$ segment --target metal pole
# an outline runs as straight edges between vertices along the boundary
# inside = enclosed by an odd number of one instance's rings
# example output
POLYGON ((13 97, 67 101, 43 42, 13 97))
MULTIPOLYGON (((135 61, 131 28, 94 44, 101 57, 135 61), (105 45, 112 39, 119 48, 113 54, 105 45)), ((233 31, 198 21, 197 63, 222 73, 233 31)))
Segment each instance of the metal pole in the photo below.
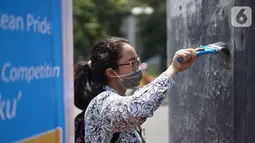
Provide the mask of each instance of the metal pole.
POLYGON ((73 88, 73 37, 73 32, 72 11, 72 0, 63 0, 62 3, 62 31, 63 51, 63 65, 64 71, 63 69, 64 79, 64 104, 65 110, 64 108, 65 114, 65 142, 68 143, 73 143, 74 141, 74 122, 75 116, 74 111, 75 111, 73 95, 74 95, 73 88))
POLYGON ((127 35, 129 41, 136 50, 137 50, 136 47, 136 21, 137 21, 135 16, 131 15, 128 17, 128 29, 127 33, 128 37, 127 35))

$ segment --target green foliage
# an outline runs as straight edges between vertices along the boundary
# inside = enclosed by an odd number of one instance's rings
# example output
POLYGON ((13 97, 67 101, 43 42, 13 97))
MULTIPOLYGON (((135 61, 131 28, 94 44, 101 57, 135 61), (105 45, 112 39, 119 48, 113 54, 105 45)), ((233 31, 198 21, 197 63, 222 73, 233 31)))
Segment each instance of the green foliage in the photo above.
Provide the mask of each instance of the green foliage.
POLYGON ((142 43, 144 48, 143 51, 142 59, 146 59, 158 54, 161 55, 162 59, 162 68, 164 69, 166 65, 166 59, 167 61, 166 54, 166 46, 167 38, 166 29, 167 31, 166 24, 166 0, 161 0, 155 1, 157 0, 153 1, 150 1, 154 9, 154 13, 149 16, 141 16, 140 19, 140 25, 142 25, 141 29, 140 30, 140 36, 141 34, 139 41, 140 42, 142 43))
POLYGON ((74 34, 74 51, 75 63, 80 57, 84 57, 83 58, 88 56, 88 50, 97 39, 107 36, 107 35, 122 36, 120 32, 120 28, 123 17, 128 14, 130 10, 128 9, 127 4, 127 0, 73 0, 73 12, 74 34))
POLYGON ((154 8, 154 13, 149 16, 142 15, 137 17, 140 25, 140 30, 138 36, 138 42, 144 47, 143 54, 139 56, 141 56, 143 60, 158 54, 162 56, 162 65, 166 65, 166 0, 73 0, 73 6, 74 40, 74 53, 75 61, 80 60, 79 57, 83 59, 88 57, 88 51, 92 46, 95 41, 100 38, 108 35, 113 36, 123 36, 120 31, 120 29, 123 18, 129 14, 132 7, 139 6, 143 7, 150 6, 154 8))

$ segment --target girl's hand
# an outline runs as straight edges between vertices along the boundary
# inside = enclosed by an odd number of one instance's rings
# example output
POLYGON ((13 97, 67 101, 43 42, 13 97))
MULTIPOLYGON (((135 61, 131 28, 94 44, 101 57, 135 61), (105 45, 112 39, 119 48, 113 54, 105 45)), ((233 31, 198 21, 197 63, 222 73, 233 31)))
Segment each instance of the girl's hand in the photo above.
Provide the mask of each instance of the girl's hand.
POLYGON ((183 71, 189 68, 198 58, 196 55, 196 51, 205 50, 202 48, 197 48, 195 49, 190 48, 186 49, 182 49, 177 51, 174 56, 171 64, 169 68, 170 73, 172 76, 179 72, 183 71), (183 58, 184 60, 182 62, 178 62, 177 59, 179 58, 183 58))

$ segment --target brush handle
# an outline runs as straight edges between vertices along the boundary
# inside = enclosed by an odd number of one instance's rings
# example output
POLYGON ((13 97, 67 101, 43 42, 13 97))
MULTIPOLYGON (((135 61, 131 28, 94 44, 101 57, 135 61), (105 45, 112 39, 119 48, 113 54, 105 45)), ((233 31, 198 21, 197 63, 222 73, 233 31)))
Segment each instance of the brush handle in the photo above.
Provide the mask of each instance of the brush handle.
MULTIPOLYGON (((216 49, 211 48, 207 46, 205 46, 199 45, 201 46, 199 47, 204 49, 202 51, 198 51, 196 52, 196 56, 198 56, 208 54, 216 54, 216 49)), ((176 60, 179 62, 185 61, 184 60, 184 58, 181 57, 176 60)))

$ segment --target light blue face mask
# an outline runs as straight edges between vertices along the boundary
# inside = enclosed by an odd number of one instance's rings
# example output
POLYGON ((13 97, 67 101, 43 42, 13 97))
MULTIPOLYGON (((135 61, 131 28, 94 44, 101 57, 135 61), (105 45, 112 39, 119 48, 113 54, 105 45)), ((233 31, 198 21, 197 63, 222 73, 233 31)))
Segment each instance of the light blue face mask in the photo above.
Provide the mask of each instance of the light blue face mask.
POLYGON ((140 66, 136 71, 126 74, 122 75, 118 75, 117 73, 113 71, 119 79, 119 82, 122 88, 127 89, 132 89, 138 86, 139 86, 141 80, 143 76, 142 71, 140 66), (125 77, 125 79, 120 78, 122 77, 125 77))

